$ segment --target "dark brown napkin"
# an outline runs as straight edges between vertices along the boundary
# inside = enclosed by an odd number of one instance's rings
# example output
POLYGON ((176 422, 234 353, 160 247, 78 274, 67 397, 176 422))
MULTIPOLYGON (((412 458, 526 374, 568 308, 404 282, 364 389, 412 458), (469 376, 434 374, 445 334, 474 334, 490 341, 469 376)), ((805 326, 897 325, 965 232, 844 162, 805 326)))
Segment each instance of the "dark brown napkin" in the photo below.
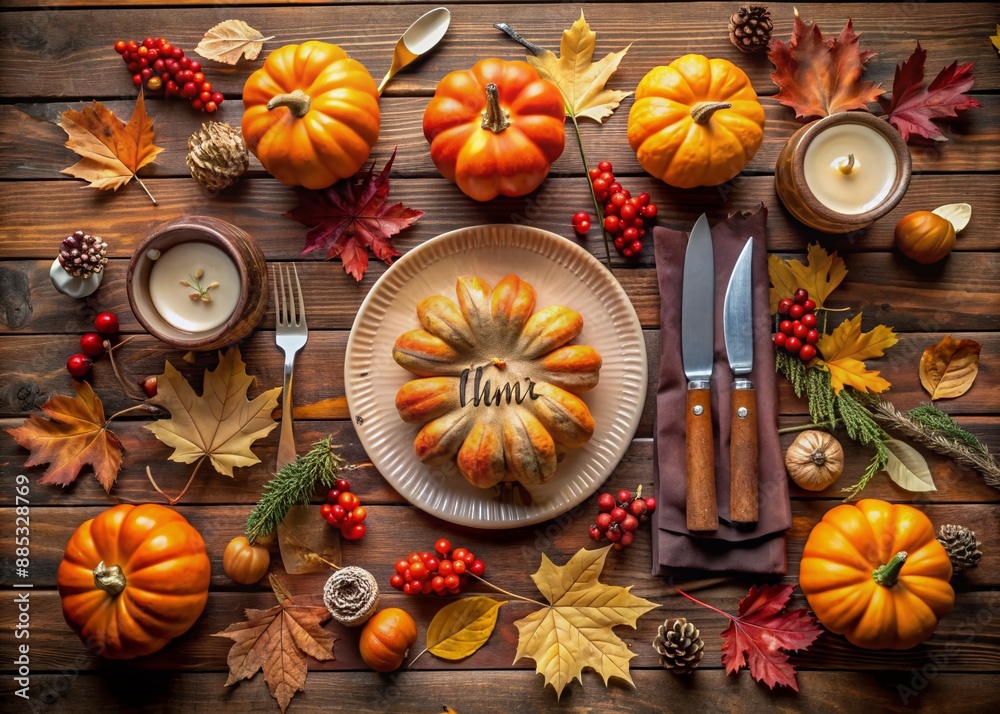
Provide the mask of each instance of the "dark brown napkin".
POLYGON ((711 386, 719 528, 716 532, 691 534, 686 527, 685 448, 685 416, 687 385, 681 355, 681 319, 683 268, 688 234, 659 227, 654 229, 654 247, 661 302, 661 352, 654 446, 654 485, 659 503, 653 540, 653 575, 664 575, 682 569, 773 574, 783 574, 786 568, 784 532, 791 524, 787 480, 777 430, 777 392, 769 306, 766 228, 767 209, 763 205, 748 214, 735 214, 712 229, 715 266, 714 364, 711 386), (731 272, 748 238, 754 239, 753 270, 754 361, 751 379, 756 389, 759 432, 759 521, 754 527, 737 529, 729 524, 729 443, 730 387, 734 378, 728 363, 723 328, 723 302, 731 272))

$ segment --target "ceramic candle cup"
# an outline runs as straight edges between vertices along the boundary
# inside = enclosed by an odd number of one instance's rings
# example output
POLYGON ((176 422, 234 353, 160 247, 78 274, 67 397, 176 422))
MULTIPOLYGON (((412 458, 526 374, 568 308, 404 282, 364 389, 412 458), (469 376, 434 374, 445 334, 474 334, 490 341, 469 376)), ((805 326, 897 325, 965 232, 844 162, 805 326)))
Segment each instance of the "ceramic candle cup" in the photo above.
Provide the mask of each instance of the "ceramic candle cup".
POLYGON ((775 179, 778 196, 790 213, 803 223, 815 229, 830 233, 845 233, 865 228, 892 210, 906 193, 911 174, 911 161, 908 148, 897 131, 886 122, 866 112, 841 112, 807 124, 794 133, 780 153, 776 164, 775 179))
POLYGON ((267 302, 266 262, 263 253, 248 234, 232 224, 210 217, 193 216, 179 218, 161 225, 143 239, 133 254, 127 273, 126 288, 130 306, 137 319, 148 332, 172 347, 188 351, 211 350, 233 343, 249 335, 263 316, 267 302))

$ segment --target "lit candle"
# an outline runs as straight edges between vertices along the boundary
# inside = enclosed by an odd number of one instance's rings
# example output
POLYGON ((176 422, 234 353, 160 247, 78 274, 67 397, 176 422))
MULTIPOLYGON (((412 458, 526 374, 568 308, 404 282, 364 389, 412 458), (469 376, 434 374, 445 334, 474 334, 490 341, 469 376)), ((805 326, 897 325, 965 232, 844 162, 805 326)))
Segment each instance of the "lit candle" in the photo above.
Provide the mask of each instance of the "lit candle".
POLYGON ((235 311, 241 295, 241 282, 237 267, 228 255, 217 246, 203 241, 189 241, 180 243, 158 255, 147 256, 155 260, 149 274, 148 290, 151 302, 163 320, 180 330, 192 333, 209 332, 223 325, 235 311))
POLYGON ((848 123, 833 126, 816 136, 806 149, 804 160, 804 174, 807 185, 817 200, 838 213, 849 214, 861 214, 878 207, 890 193, 896 180, 897 162, 893 148, 881 134, 862 124, 848 123))

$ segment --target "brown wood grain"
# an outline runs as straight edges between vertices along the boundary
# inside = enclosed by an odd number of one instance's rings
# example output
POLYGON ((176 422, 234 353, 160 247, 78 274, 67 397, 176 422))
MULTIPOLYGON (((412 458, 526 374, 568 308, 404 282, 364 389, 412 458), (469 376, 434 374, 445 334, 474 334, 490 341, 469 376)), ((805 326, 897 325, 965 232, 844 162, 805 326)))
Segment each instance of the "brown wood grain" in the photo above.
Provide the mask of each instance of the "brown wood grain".
POLYGON ((758 413, 756 401, 756 391, 752 389, 735 389, 731 391, 730 440, 730 520, 735 523, 756 523, 758 519, 758 413), (742 416, 738 413, 741 409, 745 410, 742 416))
POLYGON ((714 463, 712 411, 709 389, 692 389, 688 388, 685 411, 686 432, 686 516, 688 529, 694 531, 715 531, 718 527, 718 517, 714 463))

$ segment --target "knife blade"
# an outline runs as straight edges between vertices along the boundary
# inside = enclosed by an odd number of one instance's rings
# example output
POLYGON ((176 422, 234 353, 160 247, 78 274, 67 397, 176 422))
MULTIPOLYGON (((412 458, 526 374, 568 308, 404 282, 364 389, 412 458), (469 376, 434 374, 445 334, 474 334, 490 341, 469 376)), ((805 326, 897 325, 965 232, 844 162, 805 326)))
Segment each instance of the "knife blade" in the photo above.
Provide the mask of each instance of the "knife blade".
POLYGON ((750 237, 737 260, 726 291, 723 309, 725 343, 729 363, 734 376, 731 394, 730 437, 730 520, 735 524, 752 524, 758 521, 758 435, 757 412, 754 387, 749 377, 753 364, 752 268, 753 237, 750 237))
POLYGON ((714 459, 714 444, 711 407, 710 382, 713 365, 714 321, 714 259, 712 237, 707 218, 703 213, 693 227, 686 250, 683 274, 681 332, 683 368, 688 381, 686 408, 686 517, 688 529, 694 531, 713 531, 718 529, 714 459))

